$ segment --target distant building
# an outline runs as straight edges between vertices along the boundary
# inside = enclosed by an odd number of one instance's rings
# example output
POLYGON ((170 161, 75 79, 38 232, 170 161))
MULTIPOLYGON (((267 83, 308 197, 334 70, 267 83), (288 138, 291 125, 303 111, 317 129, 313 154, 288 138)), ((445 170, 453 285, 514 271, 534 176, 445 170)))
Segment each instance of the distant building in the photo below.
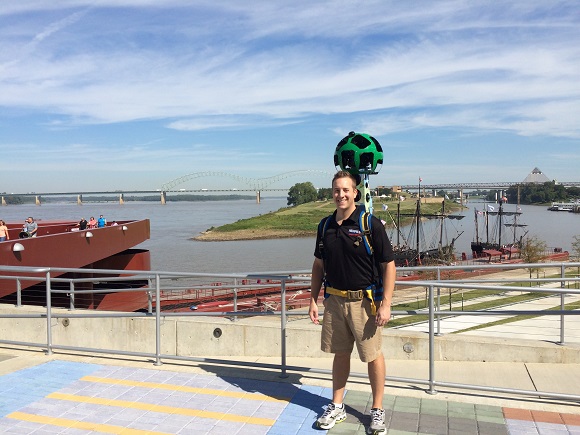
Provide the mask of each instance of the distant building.
POLYGON ((541 184, 552 181, 539 169, 536 167, 527 176, 523 181, 523 183, 528 183, 541 184))

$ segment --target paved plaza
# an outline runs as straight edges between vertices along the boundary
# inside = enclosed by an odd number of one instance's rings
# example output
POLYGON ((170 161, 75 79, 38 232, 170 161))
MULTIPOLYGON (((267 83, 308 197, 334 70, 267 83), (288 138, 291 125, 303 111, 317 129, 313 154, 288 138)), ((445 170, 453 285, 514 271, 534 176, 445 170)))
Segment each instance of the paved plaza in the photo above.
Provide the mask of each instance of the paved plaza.
MULTIPOLYGON (((256 379, 207 372, 202 373, 158 368, 150 364, 118 365, 113 362, 102 364, 62 360, 56 358, 0 375, 0 432, 18 434, 169 434, 282 435, 327 433, 314 428, 315 420, 329 400, 332 392, 328 386, 301 383, 256 379)), ((424 393, 419 398, 392 394, 385 395, 384 404, 387 415, 388 434, 490 434, 580 434, 580 413, 536 410, 460 401, 435 399, 424 393)), ((369 422, 370 391, 349 389, 345 397, 348 419, 327 432, 333 434, 364 434, 369 422)))

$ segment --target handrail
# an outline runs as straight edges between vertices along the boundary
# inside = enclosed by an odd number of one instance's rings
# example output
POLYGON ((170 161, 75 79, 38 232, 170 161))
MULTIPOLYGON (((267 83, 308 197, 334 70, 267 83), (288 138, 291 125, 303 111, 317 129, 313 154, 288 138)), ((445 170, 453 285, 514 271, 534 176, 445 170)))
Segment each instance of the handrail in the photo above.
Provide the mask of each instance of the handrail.
MULTIPOLYGON (((0 266, 0 273, 18 273, 19 275, 0 275, 0 281, 10 279, 16 280, 37 279, 26 275, 43 273, 46 290, 46 308, 36 313, 0 314, 2 319, 46 319, 46 343, 9 340, 0 340, 3 344, 21 346, 45 348, 48 356, 59 350, 152 358, 155 365, 161 365, 163 360, 176 360, 239 365, 248 365, 242 361, 231 361, 163 353, 162 319, 177 317, 227 317, 235 321, 238 317, 280 316, 281 351, 279 364, 261 364, 251 363, 252 367, 275 368, 280 370, 280 376, 286 377, 288 371, 328 374, 328 370, 288 366, 286 359, 286 340, 288 316, 307 316, 305 311, 288 311, 286 305, 287 289, 298 282, 309 282, 308 271, 218 274, 204 273, 185 273, 154 271, 127 271, 92 269, 73 269, 0 266), (155 350, 144 352, 65 345, 53 342, 52 323, 54 319, 73 318, 155 318, 155 350), (61 312, 53 306, 53 294, 69 293, 72 301, 75 294, 145 291, 141 288, 85 290, 74 289, 75 284, 91 281, 117 282, 122 281, 142 281, 146 279, 149 284, 145 289, 154 296, 153 307, 146 312, 104 312, 84 310, 75 310, 73 302, 68 312, 61 312), (176 286, 161 287, 164 279, 206 278, 232 280, 222 288, 233 290, 234 311, 165 313, 161 311, 161 292, 176 286), (281 311, 239 311, 237 307, 237 292, 244 288, 258 288, 259 284, 239 285, 240 280, 274 280, 280 282, 281 311), (64 272, 87 273, 98 273, 99 277, 85 278, 68 278, 52 277, 64 272), (69 290, 53 289, 53 283, 70 283, 69 290), (107 274, 116 275, 123 273, 124 277, 107 277, 107 274)), ((438 322, 442 316, 473 316, 490 315, 509 316, 527 314, 542 316, 560 316, 560 345, 565 344, 564 321, 566 316, 580 315, 580 310, 566 310, 564 302, 564 295, 580 295, 580 290, 566 288, 566 284, 575 285, 580 282, 579 275, 565 277, 565 269, 580 268, 580 262, 572 263, 521 264, 509 265, 509 269, 560 269, 560 276, 555 278, 509 278, 510 282, 523 282, 537 285, 542 284, 558 283, 560 287, 526 287, 485 285, 486 282, 498 283, 498 279, 434 280, 397 281, 395 285, 403 287, 423 287, 427 290, 428 304, 428 313, 429 345, 429 379, 413 379, 388 376, 384 379, 393 382, 405 382, 428 386, 426 393, 437 394, 436 387, 448 387, 472 390, 500 392, 580 401, 580 395, 566 394, 445 382, 436 380, 435 339, 440 333, 438 322), (469 290, 488 290, 506 292, 550 293, 562 297, 560 310, 506 310, 464 311, 442 310, 439 299, 441 288, 469 290)), ((404 268, 409 270, 434 271, 439 278, 443 271, 475 268, 471 266, 444 266, 404 268)), ((508 269, 507 265, 482 265, 476 269, 508 269)), ((392 315, 409 314, 420 314, 413 310, 393 311, 392 315)), ((366 374, 354 373, 350 376, 367 378, 366 374)))

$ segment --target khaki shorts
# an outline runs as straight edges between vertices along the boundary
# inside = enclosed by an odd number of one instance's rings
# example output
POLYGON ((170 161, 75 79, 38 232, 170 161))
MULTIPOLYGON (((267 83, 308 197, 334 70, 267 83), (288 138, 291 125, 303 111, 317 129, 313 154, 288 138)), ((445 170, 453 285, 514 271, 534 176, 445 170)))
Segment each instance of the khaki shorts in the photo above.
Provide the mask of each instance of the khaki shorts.
POLYGON ((382 328, 378 329, 375 323, 375 316, 371 315, 371 302, 366 298, 359 300, 351 300, 335 295, 331 295, 324 299, 324 311, 322 331, 321 350, 328 353, 351 353, 355 342, 361 362, 371 362, 381 355, 382 337, 382 328))

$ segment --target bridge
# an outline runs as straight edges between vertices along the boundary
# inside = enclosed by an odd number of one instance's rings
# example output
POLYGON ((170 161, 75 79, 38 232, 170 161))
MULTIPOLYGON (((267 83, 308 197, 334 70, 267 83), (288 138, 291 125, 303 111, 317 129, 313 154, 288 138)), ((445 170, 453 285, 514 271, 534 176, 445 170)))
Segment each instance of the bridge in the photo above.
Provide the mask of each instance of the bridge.
MULTIPOLYGON (((232 193, 253 192, 256 196, 256 203, 260 202, 261 193, 268 191, 282 191, 287 192, 290 188, 275 188, 270 186, 282 180, 298 176, 325 176, 328 181, 334 174, 330 172, 319 170, 299 170, 282 173, 274 176, 262 178, 251 178, 218 171, 205 171, 187 174, 174 179, 163 184, 160 189, 150 190, 124 190, 80 192, 55 192, 39 193, 33 192, 18 194, 10 194, 10 196, 34 196, 36 204, 40 205, 42 197, 76 196, 78 205, 83 203, 83 196, 102 195, 111 195, 119 197, 119 203, 124 204, 124 195, 160 195, 160 200, 162 204, 166 203, 167 194, 206 193, 232 193), (229 178, 239 183, 240 188, 203 188, 176 188, 193 179, 210 177, 229 178)), ((510 187, 524 184, 520 182, 486 182, 484 183, 458 183, 420 184, 421 189, 434 191, 445 190, 454 190, 460 192, 467 190, 506 190, 510 187)), ((410 191, 419 190, 419 184, 400 186, 403 191, 410 191)), ((568 187, 580 187, 580 182, 558 182, 558 184, 568 187)), ((1 204, 6 206, 5 193, 1 198, 1 204)))
MULTIPOLYGON (((465 190, 498 190, 500 191, 509 189, 510 187, 521 186, 525 183, 519 182, 486 182, 484 183, 450 183, 442 184, 404 185, 400 186, 402 191, 409 191, 418 190, 422 188, 424 192, 428 190, 432 191, 434 195, 437 192, 441 190, 455 190, 458 194, 459 198, 464 198, 463 194, 465 190)), ((565 187, 576 187, 580 186, 580 182, 557 182, 565 187)))
MULTIPOLYGON (((444 190, 448 189, 457 190, 506 190, 510 187, 521 185, 525 183, 519 182, 487 182, 483 183, 454 183, 432 184, 421 184, 421 188, 429 190, 444 190)), ((563 185, 565 187, 580 187, 580 182, 558 182, 559 185, 563 185)), ((403 190, 418 190, 418 184, 412 185, 400 185, 403 190)))
MULTIPOLYGON (((28 197, 33 196, 37 205, 41 205, 41 197, 76 196, 78 205, 83 204, 83 196, 93 196, 97 195, 104 196, 119 196, 119 204, 123 204, 125 195, 160 195, 160 199, 162 204, 166 203, 167 194, 206 193, 230 193, 253 192, 256 196, 256 202, 260 204, 261 193, 269 191, 280 191, 287 192, 290 188, 276 188, 271 186, 280 181, 289 178, 299 176, 324 176, 326 180, 330 180, 334 173, 320 170, 298 170, 282 173, 274 176, 262 178, 250 178, 224 172, 214 171, 206 171, 187 174, 170 181, 163 184, 160 189, 150 190, 126 190, 104 191, 76 192, 49 192, 43 193, 33 192, 18 194, 10 194, 10 196, 21 196, 28 197), (177 187, 193 179, 210 177, 231 178, 245 187, 227 189, 221 188, 181 188, 177 189, 177 187)), ((2 205, 7 205, 5 197, 9 195, 4 194, 1 198, 2 205)))

